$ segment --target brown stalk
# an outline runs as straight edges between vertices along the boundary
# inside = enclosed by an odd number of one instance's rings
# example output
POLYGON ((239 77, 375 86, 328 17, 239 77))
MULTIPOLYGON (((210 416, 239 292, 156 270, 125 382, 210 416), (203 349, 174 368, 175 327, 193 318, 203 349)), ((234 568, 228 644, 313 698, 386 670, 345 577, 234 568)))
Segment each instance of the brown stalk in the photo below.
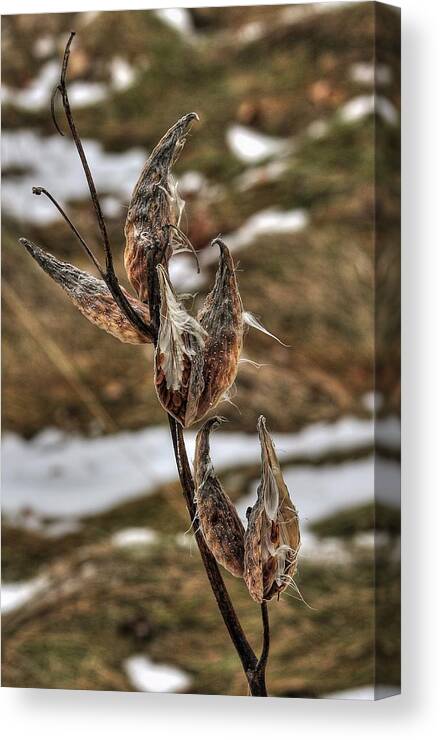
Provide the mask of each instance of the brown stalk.
POLYGON ((40 187, 33 187, 32 190, 33 194, 38 196, 43 194, 50 200, 66 222, 81 244, 84 250, 103 278, 105 277, 105 272, 94 254, 78 230, 67 215, 55 198, 45 189, 45 188, 38 186, 40 187))
MULTIPOLYGON (((43 193, 49 197, 60 212, 81 242, 88 255, 100 272, 118 306, 135 328, 143 333, 156 344, 157 340, 157 329, 154 322, 147 325, 132 306, 122 291, 114 270, 112 254, 107 231, 95 185, 73 117, 70 106, 65 82, 70 52, 70 48, 75 32, 71 32, 64 53, 60 82, 53 94, 51 104, 52 117, 59 133, 63 136, 55 117, 55 99, 57 91, 60 93, 66 118, 84 170, 101 235, 106 261, 106 270, 102 269, 79 233, 53 198, 41 187, 36 194, 43 193)), ((269 650, 269 624, 267 604, 263 602, 261 606, 263 629, 263 643, 261 656, 258 658, 249 643, 238 618, 216 561, 208 548, 199 527, 195 526, 195 537, 209 581, 219 609, 232 641, 241 661, 252 696, 267 696, 265 673, 269 650)), ((195 488, 184 440, 182 426, 168 413, 168 418, 176 463, 183 494, 191 521, 196 520, 196 507, 194 501, 195 488)), ((160 311, 160 296, 155 285, 148 296, 150 317, 158 316, 160 311)))
POLYGON ((177 467, 184 497, 191 521, 194 522, 195 537, 209 581, 220 611, 233 643, 241 661, 248 682, 250 694, 254 696, 267 696, 265 681, 265 673, 269 650, 269 625, 267 603, 262 603, 261 608, 263 623, 263 647, 260 659, 257 658, 246 637, 237 616, 222 576, 216 561, 206 545, 204 538, 196 523, 196 507, 194 501, 194 484, 185 446, 182 427, 172 416, 168 415, 177 467))

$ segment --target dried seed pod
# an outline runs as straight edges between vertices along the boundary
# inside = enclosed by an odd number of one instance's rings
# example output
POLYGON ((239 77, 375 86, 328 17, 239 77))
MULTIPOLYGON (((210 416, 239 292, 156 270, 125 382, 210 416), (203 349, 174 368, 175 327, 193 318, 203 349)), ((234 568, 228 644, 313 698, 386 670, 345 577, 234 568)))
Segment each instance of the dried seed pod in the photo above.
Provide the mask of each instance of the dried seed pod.
POLYGON ((193 121, 198 119, 197 113, 189 113, 178 120, 163 137, 152 152, 143 169, 133 192, 127 215, 125 226, 126 244, 124 254, 124 263, 128 277, 140 300, 146 302, 151 288, 151 280, 155 278, 155 269, 158 264, 167 265, 173 249, 174 227, 178 227, 182 206, 175 182, 171 174, 171 169, 185 143, 185 138, 193 121))
POLYGON ((258 421, 258 428, 262 453, 262 474, 257 493, 257 500, 248 517, 248 525, 245 536, 244 579, 252 598, 259 603, 269 600, 287 588, 296 572, 300 542, 299 518, 284 481, 272 440, 267 430, 265 418, 261 416, 258 421))
MULTIPOLYGON (((134 327, 116 303, 104 281, 63 261, 59 260, 28 240, 23 238, 19 240, 29 253, 48 275, 62 287, 72 302, 89 321, 110 334, 124 343, 137 344, 148 343, 149 339, 134 327)), ((127 299, 147 325, 149 321, 149 312, 147 307, 122 289, 127 299)))
POLYGON ((209 437, 211 430, 216 428, 221 422, 220 417, 214 417, 205 422, 197 435, 194 465, 195 481, 195 498, 197 509, 197 516, 203 536, 209 549, 217 561, 233 575, 237 577, 243 577, 244 549, 244 528, 234 505, 223 489, 221 484, 214 471, 210 456, 210 446, 209 437))
POLYGON ((157 268, 159 279, 159 286, 161 299, 160 320, 160 325, 155 356, 155 384, 158 397, 165 410, 185 426, 186 412, 189 390, 201 382, 201 375, 203 367, 203 351, 206 333, 195 318, 191 317, 178 299, 170 282, 168 274, 163 266, 159 264, 157 268))
POLYGON ((198 321, 207 334, 204 348, 203 371, 203 386, 199 390, 198 395, 194 394, 189 398, 186 419, 187 426, 202 418, 221 401, 236 379, 243 340, 243 307, 237 283, 233 259, 225 243, 218 238, 211 243, 220 247, 220 258, 213 288, 207 296, 201 309, 197 316, 198 321))
POLYGON ((206 298, 196 320, 192 318, 178 300, 163 267, 158 267, 161 298, 161 309, 159 339, 156 354, 156 383, 159 399, 166 410, 171 413, 185 428, 200 420, 221 401, 236 378, 243 337, 243 313, 232 258, 226 245, 218 239, 212 243, 220 245, 220 259, 213 288, 206 298))

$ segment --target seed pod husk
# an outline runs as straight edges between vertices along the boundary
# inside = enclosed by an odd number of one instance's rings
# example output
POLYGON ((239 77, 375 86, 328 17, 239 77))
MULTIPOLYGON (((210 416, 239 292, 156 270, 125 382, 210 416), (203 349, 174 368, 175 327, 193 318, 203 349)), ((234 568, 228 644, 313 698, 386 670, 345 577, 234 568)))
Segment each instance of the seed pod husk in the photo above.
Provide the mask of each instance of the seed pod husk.
POLYGON ((203 386, 200 390, 198 397, 194 396, 189 400, 186 418, 186 426, 202 418, 221 401, 236 379, 243 340, 243 308, 236 278, 233 260, 229 250, 223 241, 217 239, 212 242, 220 247, 220 258, 213 288, 207 296, 201 309, 197 316, 198 321, 207 334, 204 349, 203 376, 203 386))
POLYGON ((265 418, 261 416, 258 421, 258 427, 262 456, 262 468, 261 481, 257 491, 257 500, 248 517, 248 525, 245 536, 244 579, 252 597, 256 602, 268 601, 286 589, 296 572, 300 542, 299 518, 284 481, 272 440, 267 430, 265 418))
POLYGON ((209 437, 211 430, 216 428, 221 422, 220 417, 214 417, 205 422, 197 435, 194 465, 195 481, 195 499, 197 510, 197 516, 203 536, 209 549, 217 561, 233 575, 237 577, 243 577, 244 549, 244 528, 234 505, 224 490, 214 471, 210 456, 210 446, 209 437))
POLYGON ((159 399, 166 410, 174 416, 185 428, 200 420, 222 400, 236 378, 243 337, 243 311, 231 255, 225 244, 219 240, 214 240, 220 247, 220 258, 213 288, 206 298, 197 318, 193 319, 177 299, 163 266, 158 266, 161 301, 161 309, 159 339, 156 353, 155 378, 159 399))
POLYGON ((125 268, 129 279, 140 300, 147 303, 152 281, 156 278, 156 265, 161 264, 166 267, 173 250, 173 240, 177 234, 172 227, 178 226, 182 207, 175 182, 171 173, 171 169, 185 143, 185 138, 193 121, 199 118, 196 113, 189 113, 178 120, 161 139, 146 162, 133 192, 124 229, 126 240, 124 255, 125 268))
POLYGON ((155 385, 159 400, 166 411, 184 426, 189 391, 194 385, 196 376, 200 378, 203 365, 203 350, 206 334, 195 318, 191 317, 177 297, 170 282, 168 274, 161 264, 157 267, 161 300, 160 315, 160 324, 155 356, 155 385))
MULTIPOLYGON (((50 277, 61 286, 72 302, 89 321, 124 343, 137 344, 149 343, 150 339, 134 327, 116 303, 104 281, 66 262, 60 260, 23 237, 20 242, 24 245, 27 251, 50 277)), ((146 324, 149 322, 149 311, 146 306, 122 289, 124 295, 146 324)))

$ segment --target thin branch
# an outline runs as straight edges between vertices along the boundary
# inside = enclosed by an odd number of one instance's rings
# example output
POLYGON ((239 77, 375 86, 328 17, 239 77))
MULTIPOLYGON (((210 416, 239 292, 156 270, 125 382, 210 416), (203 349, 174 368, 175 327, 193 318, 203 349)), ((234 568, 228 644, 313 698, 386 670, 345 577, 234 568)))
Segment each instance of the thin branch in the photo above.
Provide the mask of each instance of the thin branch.
POLYGON ((56 101, 56 97, 59 92, 59 86, 57 85, 52 92, 50 104, 51 106, 51 114, 52 120, 56 129, 60 136, 64 137, 64 134, 59 125, 57 121, 55 105, 56 101))
MULTIPOLYGON (((78 133, 71 109, 66 86, 66 75, 68 66, 71 44, 76 32, 71 32, 65 48, 61 71, 60 82, 57 88, 61 95, 65 115, 86 177, 102 240, 106 263, 106 270, 103 277, 114 299, 121 310, 136 329, 154 341, 157 333, 154 327, 145 323, 141 317, 131 305, 122 290, 115 272, 109 239, 96 188, 80 137, 78 133)), ((54 106, 55 96, 52 95, 52 110, 54 114, 54 106)), ((56 128, 60 131, 55 119, 56 128)))
POLYGON ((84 250, 95 266, 102 277, 105 278, 105 272, 94 254, 85 241, 73 223, 56 200, 44 187, 33 187, 32 191, 34 195, 39 195, 44 194, 54 205, 80 242, 84 249, 84 250))
POLYGON ((257 665, 257 671, 265 671, 269 654, 270 644, 270 630, 268 609, 268 605, 266 601, 263 601, 261 605, 261 611, 263 626, 263 643, 262 652, 257 665))
POLYGON ((75 144, 80 158, 87 181, 92 201, 95 211, 102 239, 105 252, 107 272, 113 272, 113 261, 108 234, 92 174, 85 155, 84 149, 76 128, 71 109, 66 86, 66 77, 70 54, 70 47, 76 32, 71 31, 70 35, 65 48, 59 85, 58 89, 61 95, 65 114, 75 144))

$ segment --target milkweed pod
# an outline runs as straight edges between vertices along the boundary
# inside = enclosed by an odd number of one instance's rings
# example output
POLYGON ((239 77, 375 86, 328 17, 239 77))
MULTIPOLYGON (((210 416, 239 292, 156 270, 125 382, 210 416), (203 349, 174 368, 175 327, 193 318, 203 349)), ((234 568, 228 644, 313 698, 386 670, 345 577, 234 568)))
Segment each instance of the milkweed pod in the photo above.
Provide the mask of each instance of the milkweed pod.
POLYGON ((163 137, 154 149, 147 161, 135 186, 129 206, 125 227, 126 244, 124 254, 124 263, 128 278, 141 301, 148 301, 150 281, 155 278, 154 272, 158 263, 166 267, 173 250, 173 240, 178 232, 174 231, 172 227, 178 227, 183 206, 171 170, 172 166, 184 145, 186 136, 194 120, 198 119, 197 113, 189 113, 178 120, 163 137))
POLYGON ((268 579, 268 571, 274 569, 275 565, 275 560, 270 558, 264 547, 264 539, 268 531, 269 521, 265 515, 264 506, 260 485, 257 491, 257 500, 255 504, 248 513, 248 522, 244 542, 244 579, 251 596, 257 602, 262 603, 264 599, 264 584, 268 579))
POLYGON ((232 258, 226 245, 219 240, 214 240, 220 247, 220 257, 213 288, 206 298, 196 319, 192 318, 177 298, 163 266, 158 266, 161 307, 159 338, 156 354, 156 386, 161 403, 184 427, 188 427, 200 420, 222 400, 236 378, 243 337, 243 313, 232 258))
POLYGON ((195 499, 197 510, 197 516, 203 536, 209 549, 217 561, 233 575, 237 577, 243 577, 244 549, 244 528, 234 505, 224 490, 214 471, 210 456, 210 441, 209 437, 211 430, 216 428, 221 422, 220 417, 214 417, 205 422, 197 435, 194 465, 195 485, 195 499))
POLYGON ((248 517, 248 525, 245 536, 244 579, 252 598, 258 602, 269 600, 286 589, 296 572, 300 542, 299 518, 286 486, 272 440, 267 430, 265 417, 261 416, 258 421, 258 429, 261 448, 262 464, 261 480, 257 493, 257 500, 248 517))
MULTIPOLYGON (((141 344, 150 342, 147 336, 135 328, 118 306, 104 281, 66 262, 60 260, 23 237, 20 241, 32 257, 53 280, 60 285, 71 301, 89 321, 124 343, 141 344)), ((145 324, 149 323, 149 311, 145 305, 122 289, 125 296, 132 307, 139 315, 145 324)))
POLYGON ((161 303, 160 310, 160 322, 158 338, 155 355, 155 384, 158 397, 164 409, 185 426, 185 422, 188 397, 202 381, 203 355, 206 333, 195 318, 191 317, 177 297, 170 282, 168 274, 162 265, 158 265, 157 269, 159 281, 161 303))
POLYGON ((197 316, 197 320, 206 333, 203 360, 203 383, 197 396, 193 395, 189 401, 185 424, 189 425, 202 418, 222 400, 235 381, 243 340, 243 308, 236 278, 233 259, 224 241, 217 239, 211 244, 220 246, 220 255, 214 285, 197 316))

